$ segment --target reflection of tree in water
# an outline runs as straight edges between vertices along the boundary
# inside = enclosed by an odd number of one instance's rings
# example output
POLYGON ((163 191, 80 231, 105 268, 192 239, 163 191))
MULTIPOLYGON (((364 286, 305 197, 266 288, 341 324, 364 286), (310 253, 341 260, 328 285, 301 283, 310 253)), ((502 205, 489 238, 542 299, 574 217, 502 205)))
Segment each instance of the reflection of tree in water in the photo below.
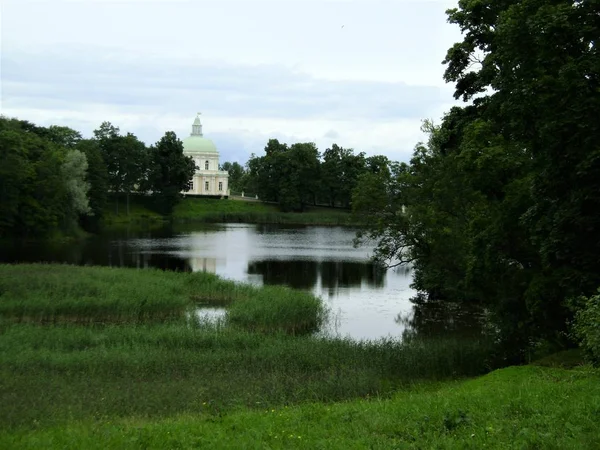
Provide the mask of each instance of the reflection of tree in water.
POLYGON ((248 274, 257 274, 262 275, 264 284, 284 284, 297 289, 309 289, 315 286, 318 277, 317 272, 317 262, 306 260, 291 260, 286 261, 274 260, 259 261, 249 262, 247 270, 248 274))
POLYGON ((317 283, 320 274, 323 287, 332 290, 336 290, 340 287, 352 287, 359 286, 364 282, 373 287, 383 287, 385 274, 371 263, 333 261, 318 262, 309 260, 266 260, 249 262, 247 270, 248 274, 262 275, 264 284, 282 284, 301 289, 312 289, 317 283))
POLYGON ((72 242, 56 244, 51 242, 34 244, 21 242, 11 246, 3 246, 0 252, 0 262, 23 263, 29 262, 62 263, 81 265, 112 266, 117 267, 150 268, 187 272, 191 271, 190 265, 184 260, 178 257, 162 253, 154 253, 141 251, 138 247, 132 246, 126 239, 95 238, 74 243, 72 242))
POLYGON ((352 287, 359 286, 365 281, 369 286, 378 288, 384 286, 385 273, 372 263, 333 261, 324 261, 319 263, 321 271, 322 283, 324 288, 352 287))
POLYGON ((404 339, 416 338, 449 337, 461 338, 478 336, 483 334, 486 328, 485 311, 475 305, 438 301, 428 301, 425 295, 419 294, 410 300, 414 304, 412 312, 405 315, 399 314, 394 320, 405 327, 403 334, 404 339))

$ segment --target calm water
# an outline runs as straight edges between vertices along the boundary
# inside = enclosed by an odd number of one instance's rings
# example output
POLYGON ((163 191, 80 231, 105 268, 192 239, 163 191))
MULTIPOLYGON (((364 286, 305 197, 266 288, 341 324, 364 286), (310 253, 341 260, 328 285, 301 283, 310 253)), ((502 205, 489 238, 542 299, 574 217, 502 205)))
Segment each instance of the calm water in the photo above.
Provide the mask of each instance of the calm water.
MULTIPOLYGON (((312 292, 321 297, 330 310, 332 320, 322 332, 329 335, 348 336, 357 339, 375 339, 383 337, 400 337, 406 328, 416 327, 425 330, 433 324, 436 332, 442 329, 457 327, 457 316, 469 319, 472 315, 437 309, 423 315, 423 311, 414 311, 410 299, 416 294, 409 286, 412 276, 406 269, 379 271, 369 262, 370 248, 352 248, 354 231, 343 227, 290 226, 235 224, 219 225, 199 226, 183 230, 162 229, 112 232, 77 243, 45 245, 19 243, 0 247, 0 261, 5 262, 65 262, 75 264, 121 266, 142 268, 153 267, 170 270, 212 272, 226 278, 260 285, 269 284, 281 284, 312 292)), ((199 311, 201 315, 218 316, 222 311, 199 311)))

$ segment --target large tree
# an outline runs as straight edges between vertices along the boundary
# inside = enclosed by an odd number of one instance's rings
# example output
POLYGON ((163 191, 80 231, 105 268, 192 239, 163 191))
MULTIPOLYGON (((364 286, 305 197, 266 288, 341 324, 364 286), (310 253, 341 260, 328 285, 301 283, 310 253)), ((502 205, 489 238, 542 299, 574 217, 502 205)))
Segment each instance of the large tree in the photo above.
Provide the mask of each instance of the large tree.
POLYGON ((591 295, 600 284, 600 127, 597 119, 600 115, 600 58, 597 41, 600 27, 600 3, 588 1, 526 0, 460 0, 459 7, 448 11, 450 22, 460 25, 464 38, 447 52, 445 80, 456 83, 455 95, 471 105, 450 110, 439 127, 429 127, 430 141, 417 147, 410 165, 401 165, 391 178, 365 179, 362 189, 370 189, 381 204, 369 209, 357 190, 356 206, 372 215, 366 235, 378 240, 378 256, 385 261, 410 261, 415 270, 414 287, 428 293, 429 300, 443 299, 479 302, 491 308, 506 336, 513 337, 520 348, 532 339, 562 340, 570 316, 565 300, 575 295, 591 295))
POLYGON ((129 197, 132 192, 137 191, 143 183, 146 172, 147 158, 148 153, 145 145, 133 134, 120 135, 120 129, 109 122, 104 122, 94 132, 95 137, 99 144, 102 156, 106 166, 109 190, 116 196, 116 212, 119 212, 119 194, 125 194, 127 213, 129 213, 129 197))
POLYGON ((459 1, 459 8, 448 11, 450 22, 459 25, 464 34, 464 40, 450 49, 445 61, 448 66, 444 78, 456 83, 455 97, 486 104, 485 118, 497 125, 503 137, 518 146, 531 160, 535 171, 532 181, 533 204, 521 218, 528 226, 530 237, 537 247, 544 263, 544 272, 537 277, 528 294, 529 304, 537 303, 538 311, 554 312, 553 325, 564 312, 561 305, 566 297, 582 294, 589 295, 600 285, 600 127, 600 55, 598 47, 600 24, 600 3, 592 1, 522 0, 516 1, 459 1))
POLYGON ((183 143, 177 137, 173 131, 168 131, 154 146, 150 147, 149 157, 148 186, 157 201, 157 205, 160 211, 165 214, 170 214, 173 208, 181 198, 181 191, 186 191, 191 189, 193 176, 197 168, 192 158, 188 157, 183 154, 183 143))

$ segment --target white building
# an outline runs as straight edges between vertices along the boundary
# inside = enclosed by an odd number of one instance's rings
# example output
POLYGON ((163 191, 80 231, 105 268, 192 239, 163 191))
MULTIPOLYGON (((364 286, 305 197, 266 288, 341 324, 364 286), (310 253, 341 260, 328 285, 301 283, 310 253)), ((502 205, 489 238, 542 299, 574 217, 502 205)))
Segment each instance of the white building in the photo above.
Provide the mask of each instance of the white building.
POLYGON ((225 197, 229 196, 228 180, 229 176, 228 171, 219 171, 219 154, 215 145, 211 140, 204 137, 202 131, 202 125, 200 119, 200 112, 193 122, 191 135, 183 139, 183 149, 184 155, 192 157, 197 167, 197 170, 193 178, 193 185, 190 191, 182 192, 187 195, 208 196, 220 196, 225 197))

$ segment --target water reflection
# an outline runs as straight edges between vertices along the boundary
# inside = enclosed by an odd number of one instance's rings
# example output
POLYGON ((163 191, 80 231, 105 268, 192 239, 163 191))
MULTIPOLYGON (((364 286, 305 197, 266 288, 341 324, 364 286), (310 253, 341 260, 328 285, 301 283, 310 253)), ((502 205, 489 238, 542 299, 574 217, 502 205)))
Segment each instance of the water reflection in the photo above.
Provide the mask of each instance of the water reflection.
MULTIPOLYGON (((181 272, 202 271, 213 273, 231 279, 260 285, 284 284, 296 289, 304 289, 321 297, 331 311, 333 319, 323 332, 329 335, 349 336, 359 339, 371 339, 408 336, 407 328, 420 335, 435 334, 472 327, 468 312, 439 309, 432 305, 417 305, 413 312, 413 304, 409 301, 416 293, 410 288, 411 274, 404 269, 382 271, 369 262, 369 249, 353 247, 354 230, 340 227, 292 226, 237 224, 220 224, 216 225, 187 225, 177 229, 165 227, 152 229, 126 228, 79 241, 60 243, 0 242, 0 262, 62 262, 80 265, 101 265, 140 268, 156 268, 181 272)), ((217 316, 224 311, 213 311, 217 316)))
POLYGON ((411 311, 398 314, 395 321, 404 327, 403 339, 416 338, 429 338, 438 336, 462 338, 480 335, 486 332, 486 312, 480 306, 449 302, 428 301, 427 297, 421 294, 412 298, 413 307, 411 311))

